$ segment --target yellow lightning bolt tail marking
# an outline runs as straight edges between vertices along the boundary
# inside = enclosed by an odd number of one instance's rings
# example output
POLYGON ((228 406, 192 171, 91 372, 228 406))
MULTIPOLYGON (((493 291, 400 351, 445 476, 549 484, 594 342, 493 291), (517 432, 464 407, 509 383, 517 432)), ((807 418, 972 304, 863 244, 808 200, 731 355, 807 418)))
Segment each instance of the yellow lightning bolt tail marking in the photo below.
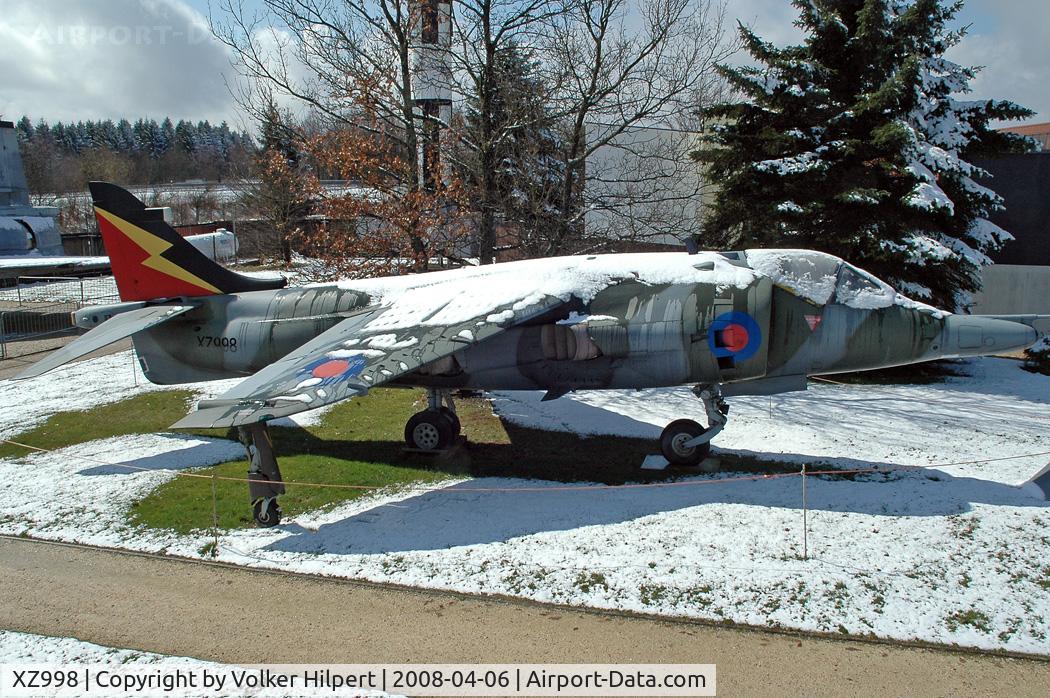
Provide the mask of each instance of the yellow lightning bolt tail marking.
POLYGON ((95 212, 114 226, 130 240, 149 255, 142 263, 145 266, 190 284, 217 294, 222 294, 221 290, 160 255, 172 246, 172 244, 102 209, 95 207, 95 212))

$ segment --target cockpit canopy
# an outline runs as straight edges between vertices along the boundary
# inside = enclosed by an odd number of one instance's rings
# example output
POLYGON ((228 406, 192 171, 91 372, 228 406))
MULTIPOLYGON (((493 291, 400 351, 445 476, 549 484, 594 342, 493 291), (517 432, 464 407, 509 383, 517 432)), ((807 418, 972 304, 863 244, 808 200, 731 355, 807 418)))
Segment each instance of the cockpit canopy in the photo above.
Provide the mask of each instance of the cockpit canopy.
POLYGON ((750 267, 759 273, 772 279, 775 284, 817 305, 824 305, 834 302, 861 309, 873 309, 889 307, 896 302, 897 292, 883 281, 833 255, 809 250, 748 250, 745 254, 750 267))

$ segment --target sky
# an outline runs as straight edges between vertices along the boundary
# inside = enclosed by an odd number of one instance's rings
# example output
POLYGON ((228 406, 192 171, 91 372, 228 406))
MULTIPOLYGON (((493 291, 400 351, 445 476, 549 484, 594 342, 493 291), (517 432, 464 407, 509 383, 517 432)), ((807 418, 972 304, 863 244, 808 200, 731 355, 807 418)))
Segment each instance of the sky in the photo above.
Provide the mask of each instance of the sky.
MULTIPOLYGON (((28 115, 33 119, 66 120, 145 117, 221 121, 254 130, 231 96, 229 85, 238 81, 226 48, 209 33, 207 18, 210 0, 4 0, 0 13, 0 114, 6 120, 28 115)), ((1039 112, 1031 123, 1050 120, 1050 24, 1043 19, 1045 0, 968 0, 959 17, 959 25, 971 25, 969 35, 948 56, 962 64, 986 66, 972 85, 974 98, 1012 99, 1039 112)), ((799 40, 800 34, 792 24, 796 14, 788 0, 729 0, 729 16, 753 27, 763 38, 781 45, 799 40)), ((261 5, 261 0, 242 0, 249 8, 261 5)))

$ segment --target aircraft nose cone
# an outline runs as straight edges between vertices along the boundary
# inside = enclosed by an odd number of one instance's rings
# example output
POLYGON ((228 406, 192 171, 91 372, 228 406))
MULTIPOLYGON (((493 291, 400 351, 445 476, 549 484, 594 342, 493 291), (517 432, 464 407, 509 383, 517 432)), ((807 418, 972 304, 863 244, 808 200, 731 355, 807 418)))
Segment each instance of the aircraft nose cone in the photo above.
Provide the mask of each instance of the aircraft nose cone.
POLYGON ((1029 347, 1037 341, 1038 333, 1031 327, 1017 322, 977 316, 961 316, 957 315, 948 317, 949 340, 948 344, 953 353, 962 356, 971 356, 986 355, 1019 350, 1029 347))

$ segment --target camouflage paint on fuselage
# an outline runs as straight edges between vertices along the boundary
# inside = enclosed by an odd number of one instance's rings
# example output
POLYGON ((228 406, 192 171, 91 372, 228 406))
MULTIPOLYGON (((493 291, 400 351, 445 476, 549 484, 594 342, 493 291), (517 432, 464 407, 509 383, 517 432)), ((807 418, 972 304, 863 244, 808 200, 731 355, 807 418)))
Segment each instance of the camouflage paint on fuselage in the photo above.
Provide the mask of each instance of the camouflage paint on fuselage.
MULTIPOLYGON (((499 389, 543 389, 554 395, 577 389, 661 387, 693 383, 728 385, 732 394, 776 392, 804 387, 805 376, 881 368, 946 357, 986 354, 1026 346, 1035 341, 1035 330, 1015 322, 947 314, 919 304, 895 302, 876 308, 854 307, 842 299, 842 280, 826 302, 817 302, 764 275, 744 287, 706 283, 650 285, 636 280, 621 281, 598 292, 589 302, 577 301, 556 316, 545 316, 455 353, 452 357, 398 378, 393 384, 446 388, 499 389)), ((369 294, 336 284, 196 298, 199 308, 133 336, 144 372, 151 381, 164 384, 249 376, 370 304, 369 294)), ((412 333, 422 341, 442 328, 419 327, 412 333)), ((738 266, 747 266, 744 254, 728 253, 738 266)), ((857 270, 845 264, 855 284, 857 270)))

